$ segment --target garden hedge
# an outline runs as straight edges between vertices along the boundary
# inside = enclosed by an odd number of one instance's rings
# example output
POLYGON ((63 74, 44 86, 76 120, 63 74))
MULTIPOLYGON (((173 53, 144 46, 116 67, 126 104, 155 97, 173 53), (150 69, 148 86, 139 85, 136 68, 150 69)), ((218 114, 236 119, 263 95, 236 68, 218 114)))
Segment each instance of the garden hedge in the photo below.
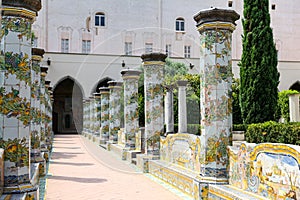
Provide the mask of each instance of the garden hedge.
POLYGON ((299 122, 289 123, 280 123, 272 121, 271 121, 263 123, 251 124, 247 126, 247 130, 245 133, 245 138, 247 142, 252 143, 264 143, 268 142, 273 143, 279 143, 292 144, 299 145, 300 143, 300 124, 299 122))

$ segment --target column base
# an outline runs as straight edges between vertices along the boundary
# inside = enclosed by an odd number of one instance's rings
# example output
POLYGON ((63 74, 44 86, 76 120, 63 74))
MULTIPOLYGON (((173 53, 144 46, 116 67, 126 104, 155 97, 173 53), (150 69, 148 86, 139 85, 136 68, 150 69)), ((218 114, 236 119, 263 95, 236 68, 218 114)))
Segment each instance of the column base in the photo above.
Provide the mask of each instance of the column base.
POLYGON ((39 199, 39 163, 34 163, 30 166, 32 174, 30 178, 30 182, 12 186, 4 186, 3 189, 3 194, 1 197, 1 199, 7 199, 2 197, 4 196, 11 197, 8 199, 20 199, 17 197, 22 197, 20 198, 21 200, 24 195, 26 200, 27 198, 32 199, 39 199))

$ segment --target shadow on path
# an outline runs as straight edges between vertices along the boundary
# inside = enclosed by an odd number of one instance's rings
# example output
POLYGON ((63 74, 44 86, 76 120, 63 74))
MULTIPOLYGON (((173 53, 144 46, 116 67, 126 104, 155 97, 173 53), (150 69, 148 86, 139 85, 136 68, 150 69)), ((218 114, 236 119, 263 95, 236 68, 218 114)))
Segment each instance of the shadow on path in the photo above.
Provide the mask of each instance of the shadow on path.
POLYGON ((107 179, 95 178, 86 178, 76 177, 60 176, 48 176, 48 179, 53 179, 57 180, 70 181, 82 183, 101 183, 109 181, 107 179))
POLYGON ((60 159, 71 159, 77 157, 78 154, 85 154, 83 153, 74 153, 58 152, 54 152, 51 157, 51 160, 60 159))
POLYGON ((94 165, 96 164, 90 163, 79 163, 65 162, 51 161, 49 162, 52 164, 58 164, 65 165, 80 166, 89 166, 94 165))

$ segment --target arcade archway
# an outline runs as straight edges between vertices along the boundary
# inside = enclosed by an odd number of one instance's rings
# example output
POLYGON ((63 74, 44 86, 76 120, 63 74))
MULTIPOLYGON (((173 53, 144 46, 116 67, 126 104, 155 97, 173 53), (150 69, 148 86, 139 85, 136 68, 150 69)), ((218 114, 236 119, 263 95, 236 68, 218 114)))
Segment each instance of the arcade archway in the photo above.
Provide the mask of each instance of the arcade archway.
POLYGON ((83 109, 82 104, 83 94, 79 85, 72 78, 68 77, 58 83, 54 89, 53 94, 54 98, 53 107, 53 130, 55 134, 72 134, 81 133, 82 129, 83 120, 82 115, 83 117, 83 109))

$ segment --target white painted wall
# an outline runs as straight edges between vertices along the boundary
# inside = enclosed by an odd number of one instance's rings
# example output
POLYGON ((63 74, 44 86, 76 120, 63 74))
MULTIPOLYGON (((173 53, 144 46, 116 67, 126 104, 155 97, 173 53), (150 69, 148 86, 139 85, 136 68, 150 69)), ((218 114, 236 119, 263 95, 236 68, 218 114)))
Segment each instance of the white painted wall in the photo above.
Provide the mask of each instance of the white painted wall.
MULTIPOLYGON (((71 76, 77 80, 82 86, 85 96, 89 96, 93 88, 98 81, 107 76, 114 79, 120 79, 120 74, 122 59, 129 67, 135 67, 141 64, 140 56, 144 51, 145 42, 153 42, 155 50, 164 52, 167 43, 172 45, 172 56, 182 60, 184 45, 192 45, 191 56, 191 61, 195 66, 199 68, 199 35, 196 29, 193 16, 201 10, 212 6, 226 8, 227 0, 212 0, 208 1, 202 0, 197 1, 191 0, 154 0, 150 1, 142 0, 87 0, 83 1, 65 0, 42 0, 43 7, 33 27, 35 34, 38 38, 38 46, 46 50, 45 60, 50 57, 52 61, 48 77, 54 86, 62 77, 71 76), (176 39, 175 24, 176 17, 183 17, 185 21, 185 32, 182 36, 182 40, 176 39), (106 16, 106 25, 103 29, 93 27, 95 12, 104 12, 106 16), (92 40, 92 54, 88 55, 80 54, 82 49, 81 42, 84 37, 92 40), (60 41, 62 37, 70 37, 70 54, 60 54, 60 41), (124 57, 124 41, 133 41, 133 56, 124 57), (86 28, 86 18, 91 16, 91 24, 89 32, 86 28)), ((270 4, 276 4, 276 10, 270 10, 275 41, 279 52, 279 63, 278 68, 281 74, 279 90, 287 89, 300 78, 300 23, 298 19, 300 14, 300 1, 296 0, 284 1, 270 0, 270 4)), ((236 30, 233 34, 233 72, 238 77, 239 71, 237 64, 242 52, 241 37, 243 33, 241 19, 237 23, 236 30)), ((233 8, 242 16, 243 1, 233 1, 233 8)), ((186 64, 190 62, 183 59, 186 64)))

